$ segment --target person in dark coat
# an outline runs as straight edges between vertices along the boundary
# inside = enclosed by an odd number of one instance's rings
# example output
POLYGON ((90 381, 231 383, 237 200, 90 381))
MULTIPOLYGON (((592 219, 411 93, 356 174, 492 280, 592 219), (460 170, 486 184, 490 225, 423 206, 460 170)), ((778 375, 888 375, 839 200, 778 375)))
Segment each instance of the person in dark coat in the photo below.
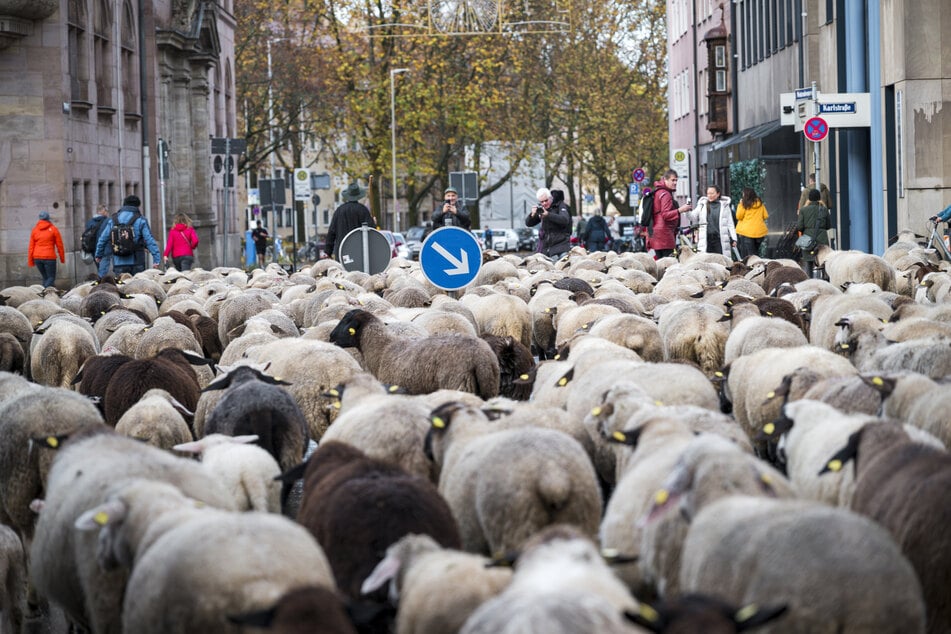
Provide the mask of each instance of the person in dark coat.
POLYGON ((251 236, 255 250, 257 266, 263 268, 266 264, 266 253, 269 236, 267 229, 263 227, 261 219, 256 221, 256 228, 252 229, 251 236))
MULTIPOLYGON (((162 260, 159 248, 152 234, 147 220, 140 212, 141 201, 139 197, 133 194, 128 196, 123 200, 123 204, 114 216, 120 224, 132 224, 135 242, 138 246, 132 255, 121 255, 112 253, 113 261, 113 273, 117 276, 123 273, 135 274, 144 271, 146 267, 145 254, 146 249, 152 256, 152 268, 159 268, 162 260)), ((107 219, 97 242, 95 260, 98 266, 112 249, 111 236, 113 225, 113 218, 107 219)))
POLYGON ((581 235, 584 245, 588 252, 604 251, 606 248, 606 243, 610 236, 610 230, 605 220, 601 214, 601 209, 596 209, 594 214, 587 222, 581 235))
POLYGON ((819 245, 829 246, 828 235, 827 231, 830 227, 830 216, 829 211, 821 202, 821 192, 815 188, 808 191, 808 204, 800 209, 797 228, 804 235, 808 235, 815 240, 816 246, 811 250, 802 252, 802 260, 806 272, 811 278, 815 272, 816 253, 819 245))
MULTIPOLYGON (((432 217, 432 221, 434 228, 446 226, 457 226, 466 229, 470 229, 471 225, 471 219, 464 203, 459 202, 457 191, 453 187, 449 187, 444 192, 444 200, 443 204, 439 209, 435 210, 432 217)), ((492 248, 489 244, 485 248, 492 248)))
POLYGON ((540 246, 539 251, 554 261, 559 259, 571 249, 570 240, 572 228, 572 219, 567 205, 564 201, 564 193, 560 190, 550 190, 546 188, 541 188, 537 192, 538 205, 533 207, 531 212, 524 223, 530 227, 540 224, 539 235, 540 246))
POLYGON ((653 223, 653 232, 647 240, 647 247, 654 250, 656 258, 672 255, 676 244, 676 233, 680 224, 680 214, 691 210, 693 206, 686 204, 678 207, 673 197, 676 190, 679 176, 675 170, 669 169, 664 174, 662 180, 654 182, 653 223))
POLYGON ((360 187, 358 182, 354 182, 342 193, 342 197, 345 202, 335 210, 328 229, 325 251, 331 257, 339 260, 338 249, 344 237, 353 230, 359 228, 364 224, 371 228, 375 228, 375 223, 369 209, 358 201, 366 195, 366 190, 360 187))

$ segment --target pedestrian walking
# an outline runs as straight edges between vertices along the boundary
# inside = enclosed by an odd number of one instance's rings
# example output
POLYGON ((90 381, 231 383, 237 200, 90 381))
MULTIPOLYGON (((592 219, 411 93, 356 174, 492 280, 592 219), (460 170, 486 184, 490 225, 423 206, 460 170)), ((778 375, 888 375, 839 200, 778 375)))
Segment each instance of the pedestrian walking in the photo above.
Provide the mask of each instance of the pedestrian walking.
POLYGON ((180 271, 187 271, 192 268, 194 261, 194 251, 199 243, 199 239, 192 225, 190 218, 186 214, 178 213, 174 219, 175 224, 169 229, 165 250, 163 255, 166 265, 170 255, 174 267, 180 271))
POLYGON ((747 187, 743 189, 741 201, 737 206, 736 214, 737 222, 736 228, 738 248, 741 258, 746 258, 752 255, 766 255, 760 251, 768 232, 768 227, 766 221, 768 214, 767 210, 761 199, 752 188, 747 187))
POLYGON ((796 243, 800 248, 802 262, 806 273, 812 278, 816 273, 815 264, 818 245, 829 245, 827 231, 830 227, 830 215, 828 210, 821 202, 821 193, 815 189, 810 189, 807 195, 808 204, 800 209, 797 227, 803 236, 796 243), (810 240, 804 240, 807 236, 810 240))
POLYGON ((602 214, 601 209, 596 209, 591 217, 587 222, 581 236, 584 245, 588 252, 606 251, 606 244, 610 236, 610 229, 602 214))
POLYGON ((267 230, 262 225, 262 220, 256 221, 256 228, 252 230, 251 235, 255 250, 256 256, 256 262, 257 266, 263 268, 265 264, 267 245, 269 234, 267 230))
POLYGON ((42 283, 44 288, 54 286, 57 266, 56 261, 58 251, 60 263, 65 263, 65 254, 63 242, 60 232, 52 222, 49 214, 46 210, 39 212, 38 220, 31 233, 28 249, 28 266, 37 268, 43 279, 42 283))
POLYGON ((375 222, 369 209, 359 201, 365 196, 366 190, 360 187, 359 183, 353 181, 342 194, 344 202, 334 212, 328 230, 326 241, 326 251, 331 258, 339 259, 337 252, 342 241, 349 233, 365 224, 370 228, 375 227, 375 222))
POLYGON ((152 268, 159 268, 162 260, 158 246, 151 232, 148 222, 140 211, 141 201, 137 195, 129 195, 124 199, 121 208, 107 220, 96 246, 96 262, 100 265, 107 254, 111 253, 113 260, 113 273, 118 276, 125 272, 133 275, 146 269, 145 250, 150 253, 153 261, 152 268))

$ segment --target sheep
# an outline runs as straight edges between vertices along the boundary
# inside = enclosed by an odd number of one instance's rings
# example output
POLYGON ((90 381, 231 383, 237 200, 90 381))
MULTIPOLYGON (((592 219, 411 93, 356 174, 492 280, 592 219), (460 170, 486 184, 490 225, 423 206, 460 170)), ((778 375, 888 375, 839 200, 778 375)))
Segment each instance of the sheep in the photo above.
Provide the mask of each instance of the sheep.
POLYGON ((3 588, 0 592, 0 630, 15 633, 20 632, 27 614, 27 573, 25 565, 24 549, 19 537, 11 527, 0 524, 0 580, 3 588))
POLYGON ((788 605, 787 615, 773 627, 765 627, 763 632, 923 632, 925 614, 920 585, 911 566, 884 529, 857 514, 807 501, 766 499, 759 497, 729 496, 706 506, 693 518, 683 547, 680 585, 683 591, 713 594, 728 602, 767 604, 780 600, 788 605))
POLYGON ((913 442, 906 431, 897 425, 866 424, 850 436, 844 448, 830 456, 820 474, 827 471, 840 472, 849 461, 855 461, 855 487, 851 508, 876 522, 889 532, 910 562, 920 581, 927 610, 928 632, 946 632, 951 622, 951 603, 947 592, 951 579, 951 555, 942 532, 951 518, 951 506, 944 495, 951 478, 951 458, 946 451, 913 442))
POLYGON ((758 627, 783 616, 787 609, 786 605, 759 606, 758 604, 749 604, 739 608, 715 597, 698 594, 691 594, 666 599, 652 605, 642 603, 637 613, 626 612, 625 616, 634 623, 656 633, 671 632, 704 632, 708 634, 731 634, 758 627))
POLYGON ((210 384, 206 391, 225 390, 220 399, 204 422, 202 437, 214 434, 223 434, 231 436, 254 435, 258 436, 257 444, 268 452, 278 463, 282 470, 287 470, 300 462, 307 448, 308 438, 307 424, 303 414, 293 398, 282 387, 286 382, 268 375, 253 366, 237 366, 210 384))
POLYGON ((57 314, 52 316, 35 330, 29 353, 32 379, 41 385, 68 388, 85 360, 99 352, 99 344, 91 327, 80 319, 70 314, 57 314))
POLYGON ((819 295, 812 303, 809 339, 811 344, 829 350, 833 350, 835 346, 836 324, 844 315, 854 311, 863 310, 882 320, 886 320, 893 312, 890 306, 875 295, 862 296, 841 295, 819 295))
POLYGON ((915 338, 887 345, 885 337, 882 333, 884 323, 873 315, 858 310, 845 315, 835 323, 840 329, 835 338, 835 345, 847 354, 854 365, 862 371, 883 372, 894 372, 902 370, 924 373, 933 378, 940 378, 951 374, 951 338, 940 337, 915 338))
POLYGON ((218 363, 223 366, 229 366, 237 364, 244 357, 246 352, 252 347, 275 341, 280 338, 276 328, 273 324, 265 320, 252 317, 245 323, 243 332, 231 340, 227 346, 222 350, 218 363))
POLYGON ((831 251, 819 254, 817 258, 817 264, 823 268, 832 286, 841 287, 848 282, 857 283, 870 282, 875 284, 883 291, 895 292, 896 288, 896 273, 894 267, 881 257, 859 251, 831 251))
POLYGON ((227 346, 231 339, 231 331, 237 326, 256 314, 271 308, 275 304, 279 304, 279 298, 271 292, 260 289, 249 289, 237 296, 224 300, 221 304, 220 310, 217 317, 219 325, 219 338, 223 346, 227 346))
MULTIPOLYGON (((46 446, 63 444, 57 451, 47 480, 45 502, 36 524, 35 538, 30 549, 30 577, 38 592, 61 606, 72 622, 97 632, 119 632, 122 613, 122 598, 128 576, 125 570, 101 570, 97 562, 97 540, 95 534, 75 531, 74 523, 81 514, 106 500, 111 488, 133 478, 147 478, 164 481, 179 488, 184 494, 217 508, 230 509, 233 504, 231 496, 202 465, 117 434, 105 425, 88 426, 84 433, 75 433, 63 442, 58 436, 46 441, 46 446)), ((54 453, 45 448, 40 450, 44 454, 54 453)))
POLYGON ((556 347, 556 332, 553 321, 558 307, 566 307, 572 305, 570 298, 572 293, 566 290, 556 289, 548 285, 538 288, 528 304, 532 317, 532 350, 542 359, 549 359, 554 356, 556 347))
POLYGON ((658 326, 664 345, 664 358, 669 361, 677 359, 695 362, 707 376, 712 376, 723 364, 724 346, 729 333, 729 328, 718 320, 723 316, 723 311, 707 304, 681 301, 666 305, 660 315, 658 326))
POLYGON ((115 430, 120 434, 143 441, 160 449, 172 449, 175 445, 192 441, 193 436, 184 416, 188 416, 190 421, 193 412, 189 411, 165 390, 158 388, 154 388, 149 390, 131 407, 120 417, 115 426, 115 430))
POLYGON ((498 395, 500 373, 498 361, 488 344, 484 340, 457 335, 443 335, 408 341, 394 336, 388 331, 381 320, 370 313, 356 308, 347 313, 331 334, 331 342, 343 348, 356 347, 362 352, 368 370, 381 381, 400 385, 412 393, 425 393, 441 388, 457 389, 474 393, 485 399, 498 395))
POLYGON ((571 523, 590 536, 596 533, 601 511, 601 497, 595 473, 588 456, 577 442, 560 431, 525 427, 495 431, 483 412, 459 403, 449 403, 434 410, 428 445, 439 470, 439 491, 445 497, 457 520, 465 549, 472 553, 493 554, 513 550, 540 528, 555 523, 571 523), (492 467, 499 464, 508 465, 504 470, 492 467))
POLYGON ((534 367, 535 363, 529 348, 510 336, 500 337, 492 335, 483 335, 483 339, 487 342, 495 355, 500 369, 500 378, 499 395, 518 400, 527 400, 530 396, 530 388, 518 382, 518 378, 528 372, 534 367))
POLYGON ((634 351, 645 361, 652 362, 659 362, 664 360, 663 340, 657 326, 653 321, 638 315, 622 314, 620 315, 608 315, 597 320, 588 330, 590 335, 602 338, 634 351))
POLYGON ((679 577, 683 544, 689 528, 689 522, 704 506, 729 495, 741 494, 766 497, 795 498, 795 488, 778 472, 728 441, 713 435, 702 434, 688 444, 666 476, 661 488, 652 493, 652 503, 640 518, 631 518, 642 531, 638 563, 642 577, 648 583, 654 585, 661 596, 669 597, 679 594, 679 577))
POLYGON ((122 607, 122 631, 147 634, 167 632, 223 632, 235 630, 227 619, 228 615, 264 608, 284 593, 303 585, 319 585, 333 590, 334 584, 327 558, 307 530, 282 516, 265 513, 242 513, 200 506, 171 484, 143 479, 134 479, 111 488, 103 502, 90 508, 75 520, 76 528, 98 536, 100 563, 107 569, 131 568, 122 607), (196 593, 206 598, 196 602, 196 593))
POLYGON ((284 338, 255 347, 247 352, 247 358, 256 363, 266 364, 270 373, 292 384, 285 389, 295 400, 305 417, 309 435, 315 440, 319 440, 333 420, 336 412, 331 406, 332 399, 326 396, 327 391, 361 371, 360 365, 348 352, 328 342, 305 340, 298 338, 284 338))
POLYGON ((431 335, 455 333, 474 337, 478 336, 475 326, 465 317, 459 313, 440 309, 431 309, 422 312, 413 318, 413 322, 421 326, 431 335))
MULTIPOLYGON (((725 388, 732 403, 734 417, 750 438, 755 439, 762 426, 777 419, 782 404, 776 399, 766 399, 781 382, 784 377, 800 367, 812 367, 817 379, 829 377, 844 377, 858 374, 858 370, 846 359, 832 352, 812 345, 793 348, 767 348, 738 358, 730 368, 725 388)), ((754 440, 754 447, 759 455, 764 455, 766 442, 754 440)))
POLYGON ((389 581, 389 599, 399 601, 396 628, 397 634, 456 634, 478 606, 501 593, 512 579, 511 569, 488 566, 490 560, 481 556, 442 548, 433 538, 427 535, 408 534, 387 548, 386 556, 374 569, 361 586, 361 591, 365 594, 376 590, 389 581))
POLYGON ((790 284, 794 285, 808 279, 806 273, 798 266, 786 266, 776 261, 766 263, 765 268, 765 273, 762 287, 767 294, 773 294, 778 287, 783 284, 790 284))
POLYGON ((559 348, 566 344, 575 334, 583 329, 585 330, 598 320, 610 316, 623 314, 615 307, 602 304, 589 303, 560 308, 555 316, 555 324, 556 328, 555 345, 559 348))
POLYGON ((304 494, 297 520, 311 532, 326 552, 338 586, 351 599, 361 598, 361 585, 384 556, 386 548, 408 533, 426 533, 445 547, 456 548, 460 546, 459 530, 447 504, 429 481, 409 474, 394 465, 369 458, 358 449, 337 441, 328 441, 320 445, 303 466, 304 494))
POLYGON ((493 335, 499 337, 510 336, 515 340, 527 347, 531 346, 532 317, 528 306, 525 301, 515 296, 495 293, 484 297, 480 297, 471 293, 467 293, 460 299, 460 303, 471 311, 476 320, 479 335, 493 335))
POLYGON ((248 627, 263 628, 274 634, 358 634, 337 593, 325 587, 319 586, 304 586, 290 591, 281 596, 274 604, 264 609, 240 614, 228 614, 228 620, 235 624, 248 627))
MULTIPOLYGON (((790 348, 803 346, 808 344, 807 339, 801 328, 797 327, 785 320, 773 317, 752 316, 733 324, 725 344, 723 361, 725 365, 730 365, 738 358, 765 348, 790 348)), ((739 305, 733 308, 734 315, 743 308, 739 305)), ((757 314, 760 309, 756 308, 757 314)))
POLYGON ((258 511, 276 513, 280 512, 280 486, 276 479, 282 472, 275 459, 261 447, 245 444, 254 442, 258 439, 256 435, 242 436, 227 436, 220 434, 210 434, 197 441, 181 443, 173 447, 175 451, 200 454, 203 465, 213 472, 232 495, 235 501, 235 508, 239 511, 258 511))
POLYGON ((372 375, 358 374, 336 388, 341 400, 339 414, 322 438, 322 442, 332 440, 346 443, 359 449, 372 458, 389 462, 402 468, 411 474, 435 481, 434 467, 431 460, 424 454, 423 443, 429 428, 429 413, 431 409, 426 403, 418 399, 391 395, 372 375))
POLYGON ((7 306, 0 305, 0 332, 6 332, 14 336, 23 349, 24 356, 28 354, 30 343, 32 337, 33 325, 26 316, 14 308, 7 306))
POLYGON ((142 317, 124 308, 119 307, 113 310, 108 311, 97 320, 94 325, 94 330, 101 347, 104 346, 109 337, 123 324, 136 324, 141 327, 147 325, 148 322, 142 317))
POLYGON ((502 593, 482 604, 467 620, 459 634, 504 634, 527 633, 566 634, 570 632, 594 632, 614 634, 639 631, 621 617, 624 610, 636 610, 637 604, 601 558, 595 546, 588 538, 571 527, 552 526, 533 538, 516 559, 513 580, 502 593))

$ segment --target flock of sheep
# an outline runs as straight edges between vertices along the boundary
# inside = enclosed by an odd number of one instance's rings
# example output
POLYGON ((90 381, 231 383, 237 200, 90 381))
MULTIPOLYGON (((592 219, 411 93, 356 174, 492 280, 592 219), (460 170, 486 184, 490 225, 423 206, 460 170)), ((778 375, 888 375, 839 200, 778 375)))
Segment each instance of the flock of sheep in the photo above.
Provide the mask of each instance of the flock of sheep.
POLYGON ((114 633, 283 632, 436 634, 686 632, 951 633, 951 543, 942 536, 951 522, 951 413, 951 272, 906 232, 881 256, 821 249, 818 259, 829 280, 808 279, 794 261, 730 262, 720 255, 684 253, 680 259, 574 250, 560 261, 487 252, 478 278, 457 298, 428 283, 417 263, 397 259, 378 275, 350 272, 328 259, 290 275, 280 269, 156 271, 83 283, 65 293, 24 286, 0 290, 0 630, 114 633))

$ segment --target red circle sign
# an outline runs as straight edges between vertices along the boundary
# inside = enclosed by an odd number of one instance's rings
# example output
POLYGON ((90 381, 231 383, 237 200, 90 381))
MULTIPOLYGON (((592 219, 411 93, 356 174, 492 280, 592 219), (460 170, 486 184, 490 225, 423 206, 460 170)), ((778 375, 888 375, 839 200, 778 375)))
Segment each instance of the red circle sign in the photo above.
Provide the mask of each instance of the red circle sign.
POLYGON ((829 127, 826 121, 820 117, 814 117, 807 120, 804 125, 803 130, 805 137, 811 141, 818 142, 824 140, 827 136, 829 132, 829 127))

